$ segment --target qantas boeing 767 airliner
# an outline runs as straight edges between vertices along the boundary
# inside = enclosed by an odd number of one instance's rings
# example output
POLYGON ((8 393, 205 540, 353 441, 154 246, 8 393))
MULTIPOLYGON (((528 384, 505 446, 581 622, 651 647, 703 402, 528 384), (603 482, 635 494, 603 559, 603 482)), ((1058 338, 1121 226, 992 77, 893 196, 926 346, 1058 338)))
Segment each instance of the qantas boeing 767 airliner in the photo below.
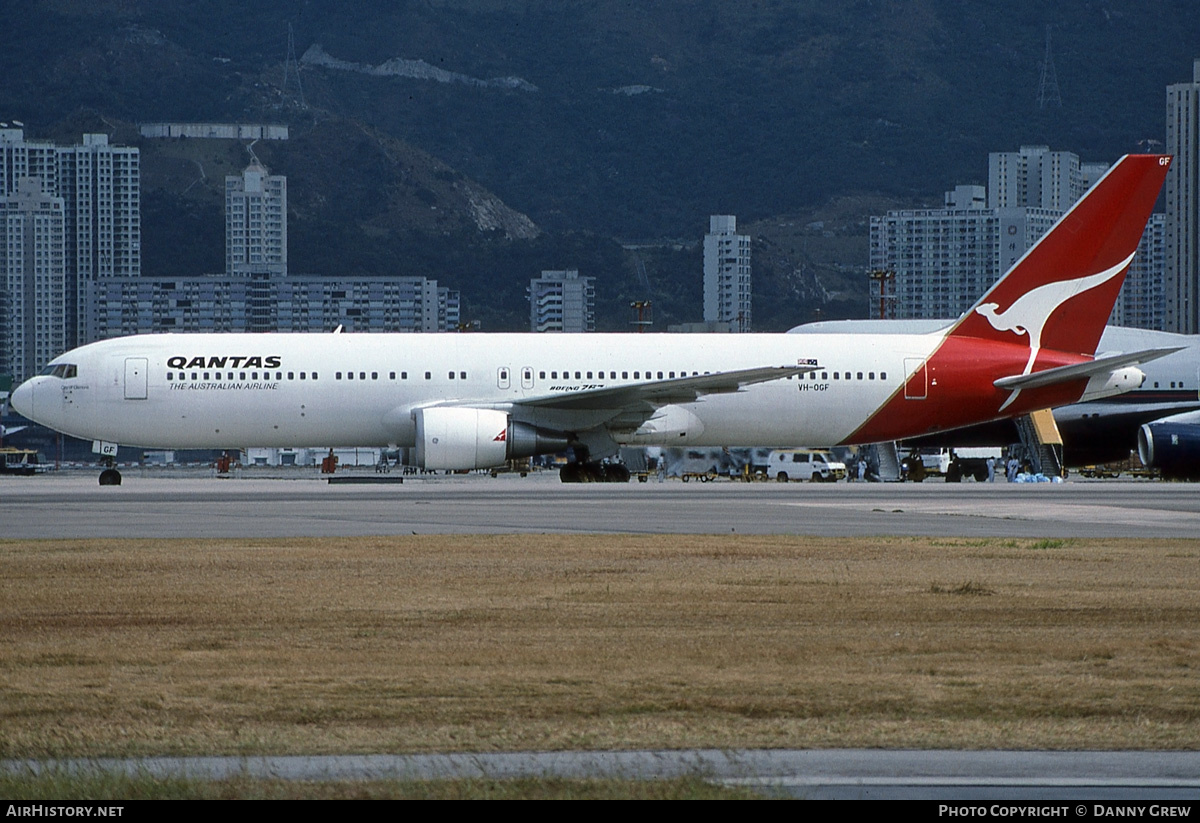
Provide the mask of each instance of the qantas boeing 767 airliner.
POLYGON ((859 444, 896 440, 1120 393, 1139 386, 1145 375, 1135 366, 1174 350, 1154 350, 1095 360, 1094 352, 1171 162, 1167 156, 1125 156, 953 326, 933 334, 858 335, 210 334, 147 335, 101 341, 66 352, 14 391, 10 404, 25 417, 115 452, 115 443, 158 448, 224 448, 355 445, 415 447, 417 464, 430 469, 491 468, 513 458, 573 449, 578 460, 563 471, 563 480, 628 478, 597 463, 624 444, 683 446, 775 446, 859 444))

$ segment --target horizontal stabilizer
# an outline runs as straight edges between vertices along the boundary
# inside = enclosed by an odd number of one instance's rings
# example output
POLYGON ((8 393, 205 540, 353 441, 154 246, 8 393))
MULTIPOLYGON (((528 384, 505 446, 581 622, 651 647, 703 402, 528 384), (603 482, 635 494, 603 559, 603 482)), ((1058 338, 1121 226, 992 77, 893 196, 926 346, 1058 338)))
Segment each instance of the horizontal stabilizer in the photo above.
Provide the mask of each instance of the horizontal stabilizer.
POLYGON ((1010 390, 1031 389, 1044 387, 1081 379, 1089 379, 1095 376, 1110 373, 1121 368, 1143 364, 1180 351, 1185 347, 1173 347, 1147 350, 1092 360, 1087 362, 1053 368, 1029 374, 1015 375, 996 379, 993 384, 998 388, 1010 390))

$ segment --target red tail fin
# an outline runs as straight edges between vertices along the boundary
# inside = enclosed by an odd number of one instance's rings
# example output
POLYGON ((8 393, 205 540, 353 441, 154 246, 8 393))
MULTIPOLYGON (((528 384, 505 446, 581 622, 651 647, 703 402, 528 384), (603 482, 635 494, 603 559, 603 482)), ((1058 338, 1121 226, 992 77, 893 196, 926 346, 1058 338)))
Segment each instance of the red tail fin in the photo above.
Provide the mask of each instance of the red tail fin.
POLYGON ((1032 361, 1041 348, 1093 355, 1172 160, 1168 155, 1128 155, 1119 160, 1092 189, 1045 234, 956 324, 949 335, 1019 342, 1015 336, 1028 335, 1032 361))

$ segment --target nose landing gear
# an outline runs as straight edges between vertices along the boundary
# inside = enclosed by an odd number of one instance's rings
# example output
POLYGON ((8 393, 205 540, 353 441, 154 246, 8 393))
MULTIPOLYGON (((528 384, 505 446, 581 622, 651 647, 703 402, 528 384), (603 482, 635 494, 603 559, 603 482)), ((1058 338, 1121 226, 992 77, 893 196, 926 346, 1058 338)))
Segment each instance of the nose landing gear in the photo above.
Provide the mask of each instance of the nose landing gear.
POLYGON ((107 457, 103 463, 107 467, 99 474, 99 485, 104 486, 117 486, 121 485, 122 477, 119 471, 113 467, 113 461, 111 457, 107 457))

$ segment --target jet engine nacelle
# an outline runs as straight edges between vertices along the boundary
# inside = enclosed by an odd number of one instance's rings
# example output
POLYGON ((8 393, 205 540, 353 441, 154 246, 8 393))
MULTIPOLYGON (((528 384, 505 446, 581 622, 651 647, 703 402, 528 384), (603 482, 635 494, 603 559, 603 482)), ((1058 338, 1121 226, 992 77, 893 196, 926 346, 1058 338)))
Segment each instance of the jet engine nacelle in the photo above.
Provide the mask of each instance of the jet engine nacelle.
POLYGON ((454 407, 436 407, 416 410, 416 461, 421 468, 435 470, 468 470, 502 466, 508 460, 561 451, 568 447, 569 440, 566 434, 544 430, 512 419, 508 413, 499 410, 454 407))
POLYGON ((1155 422, 1143 425, 1138 434, 1138 453, 1143 464, 1158 469, 1164 478, 1200 479, 1200 426, 1181 423, 1155 422))

